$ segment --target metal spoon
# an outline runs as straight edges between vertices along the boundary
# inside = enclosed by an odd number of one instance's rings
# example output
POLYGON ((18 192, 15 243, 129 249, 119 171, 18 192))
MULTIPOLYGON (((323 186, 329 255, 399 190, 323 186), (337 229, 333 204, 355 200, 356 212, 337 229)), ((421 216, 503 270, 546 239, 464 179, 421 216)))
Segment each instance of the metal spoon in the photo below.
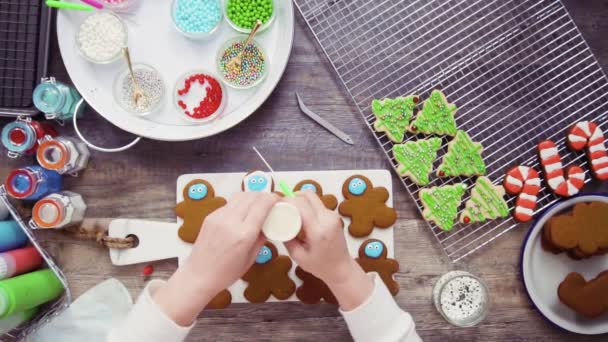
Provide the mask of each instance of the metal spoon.
MULTIPOLYGON (((145 94, 140 87, 135 77, 133 69, 129 51, 128 47, 123 47, 123 54, 126 60, 133 85, 133 99, 135 104, 138 105, 140 104, 140 101, 148 101, 145 94)), ((147 102, 142 102, 145 103, 147 102)))
POLYGON ((258 19, 254 25, 244 45, 242 50, 234 57, 229 61, 227 65, 227 69, 231 70, 236 69, 240 70, 241 69, 242 61, 242 55, 247 46, 249 45, 260 27, 262 26, 262 22, 258 19))

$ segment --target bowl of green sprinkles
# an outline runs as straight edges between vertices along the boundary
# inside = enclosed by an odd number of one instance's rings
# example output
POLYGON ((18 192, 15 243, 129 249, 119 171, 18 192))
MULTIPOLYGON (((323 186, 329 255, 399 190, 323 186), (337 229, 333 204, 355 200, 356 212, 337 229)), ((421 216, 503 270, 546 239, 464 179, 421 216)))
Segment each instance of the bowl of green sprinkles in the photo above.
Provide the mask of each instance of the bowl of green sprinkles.
POLYGON ((265 52, 260 44, 254 39, 246 48, 244 45, 248 36, 239 36, 228 40, 218 51, 217 62, 218 71, 222 79, 228 86, 238 89, 249 89, 261 83, 268 73, 268 63, 265 52), (241 52, 241 66, 230 65, 230 61, 241 52))
POLYGON ((224 14, 230 26, 237 31, 244 33, 249 33, 258 19, 262 22, 262 26, 259 28, 258 33, 262 32, 268 28, 274 20, 276 7, 275 0, 224 0, 224 14))

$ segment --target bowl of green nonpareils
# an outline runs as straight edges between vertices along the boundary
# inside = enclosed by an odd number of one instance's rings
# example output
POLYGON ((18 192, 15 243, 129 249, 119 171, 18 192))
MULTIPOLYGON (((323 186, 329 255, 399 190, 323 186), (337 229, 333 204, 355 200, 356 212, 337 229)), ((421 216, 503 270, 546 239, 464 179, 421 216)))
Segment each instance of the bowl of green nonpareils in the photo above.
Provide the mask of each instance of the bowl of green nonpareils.
POLYGON ((258 33, 262 32, 272 25, 276 14, 276 7, 275 0, 224 0, 224 15, 232 28, 243 33, 249 33, 258 19, 262 22, 262 26, 259 28, 258 33))

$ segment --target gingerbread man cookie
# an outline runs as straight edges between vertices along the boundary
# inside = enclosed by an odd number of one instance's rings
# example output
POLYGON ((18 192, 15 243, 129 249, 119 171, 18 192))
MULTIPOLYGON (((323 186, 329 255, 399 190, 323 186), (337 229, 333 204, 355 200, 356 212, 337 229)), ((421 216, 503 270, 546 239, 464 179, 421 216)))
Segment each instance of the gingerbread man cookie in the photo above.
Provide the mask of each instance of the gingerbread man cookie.
POLYGON ((321 185, 317 182, 313 180, 308 179, 300 182, 296 184, 294 188, 294 192, 304 190, 310 190, 316 193, 323 203, 326 208, 330 210, 335 210, 337 206, 337 198, 333 195, 330 194, 324 195, 321 185))
POLYGON ((295 271, 296 275, 303 281, 302 285, 296 290, 296 296, 302 302, 306 304, 318 304, 322 299, 329 303, 337 304, 337 300, 327 285, 320 279, 298 266, 295 271))
POLYGON ((209 302, 205 308, 206 309, 221 309, 225 308, 230 305, 232 300, 232 295, 226 288, 219 293, 209 302))
POLYGON ((220 196, 216 197, 212 185, 206 181, 199 178, 188 183, 183 190, 183 194, 184 200, 176 205, 175 211, 177 216, 183 219, 183 223, 178 231, 178 235, 184 242, 194 243, 199 233, 205 218, 214 211, 218 209, 226 204, 226 200, 220 196))
POLYGON ((356 260, 365 272, 377 272, 393 296, 395 296, 399 291, 399 284, 394 280, 393 276, 399 269, 399 264, 396 260, 387 258, 387 249, 385 245, 382 241, 374 239, 368 239, 362 243, 359 249, 358 254, 359 257, 356 260))
POLYGON ((608 311, 608 270, 600 273, 597 277, 587 282, 584 277, 578 273, 574 272, 567 275, 563 282, 558 286, 558 296, 560 301, 578 313, 588 318, 595 318, 603 314, 608 311))
POLYGON ((360 175, 355 175, 348 178, 344 183, 342 188, 342 192, 345 199, 339 206, 338 210, 341 215, 351 218, 351 222, 348 228, 350 234, 354 237, 364 237, 369 235, 375 226, 381 228, 387 228, 394 224, 397 218, 396 211, 385 204, 389 198, 389 194, 386 188, 382 187, 373 187, 372 183, 367 177, 360 175))
POLYGON ((243 179, 242 185, 241 187, 243 191, 248 192, 274 192, 274 183, 272 177, 266 173, 261 171, 254 171, 247 174, 243 179))
POLYGON ((278 251, 274 244, 266 242, 259 252, 254 264, 245 274, 242 279, 248 283, 243 296, 249 301, 253 303, 261 303, 266 301, 272 295, 280 300, 286 300, 295 292, 296 286, 293 280, 289 278, 289 272, 292 266, 292 260, 287 256, 279 255, 278 251))

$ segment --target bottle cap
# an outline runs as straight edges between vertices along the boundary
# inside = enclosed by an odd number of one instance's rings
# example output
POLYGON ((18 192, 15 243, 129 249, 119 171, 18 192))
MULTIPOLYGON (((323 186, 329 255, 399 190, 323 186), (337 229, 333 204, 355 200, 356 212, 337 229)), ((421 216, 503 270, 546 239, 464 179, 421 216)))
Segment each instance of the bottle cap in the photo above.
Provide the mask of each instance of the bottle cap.
POLYGON ((2 129, 1 138, 3 144, 9 151, 17 153, 23 153, 33 148, 36 143, 36 132, 32 127, 25 122, 21 121, 15 121, 8 124, 2 129))
POLYGON ((65 167, 69 160, 70 152, 63 143, 55 139, 45 140, 39 145, 37 152, 37 159, 41 166, 47 169, 56 171, 61 169, 65 167))
POLYGON ((42 228, 54 228, 58 226, 65 217, 65 212, 63 204, 55 199, 47 197, 37 202, 34 206, 32 212, 32 218, 38 227, 42 228))
POLYGON ((44 81, 36 87, 33 93, 33 102, 37 109, 44 113, 56 113, 60 111, 63 106, 65 101, 65 97, 61 91, 53 81, 44 81))
POLYGON ((35 187, 36 179, 34 173, 26 168, 14 170, 8 176, 5 184, 8 194, 13 197, 19 199, 23 199, 28 197, 32 195, 35 191, 35 187))

